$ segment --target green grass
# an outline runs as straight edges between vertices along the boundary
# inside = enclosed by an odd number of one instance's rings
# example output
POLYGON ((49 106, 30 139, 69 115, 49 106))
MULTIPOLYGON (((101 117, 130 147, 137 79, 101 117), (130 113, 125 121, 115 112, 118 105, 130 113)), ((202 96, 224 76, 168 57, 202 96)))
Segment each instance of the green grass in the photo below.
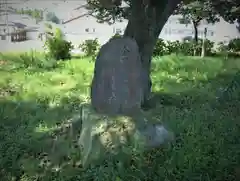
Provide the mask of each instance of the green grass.
POLYGON ((240 104, 222 99, 220 105, 216 100, 216 96, 221 95, 221 90, 230 84, 236 72, 240 70, 240 59, 207 58, 203 59, 190 57, 179 57, 175 56, 155 57, 152 64, 153 96, 154 108, 148 110, 148 114, 167 125, 177 134, 176 142, 169 146, 144 153, 141 157, 132 155, 131 163, 121 170, 117 169, 113 162, 107 161, 98 166, 91 167, 85 170, 79 166, 80 151, 76 143, 80 126, 78 117, 81 103, 89 101, 88 93, 93 71, 93 64, 87 59, 74 59, 70 61, 60 62, 45 59, 41 54, 33 53, 20 56, 16 54, 0 55, 0 172, 1 180, 33 181, 38 179, 44 181, 87 181, 92 180, 105 181, 124 180, 175 181, 230 181, 237 180, 236 175, 240 170, 240 115, 237 109, 240 104), (67 126, 69 122, 73 122, 71 129, 67 126), (236 107, 228 107, 231 105, 236 107))

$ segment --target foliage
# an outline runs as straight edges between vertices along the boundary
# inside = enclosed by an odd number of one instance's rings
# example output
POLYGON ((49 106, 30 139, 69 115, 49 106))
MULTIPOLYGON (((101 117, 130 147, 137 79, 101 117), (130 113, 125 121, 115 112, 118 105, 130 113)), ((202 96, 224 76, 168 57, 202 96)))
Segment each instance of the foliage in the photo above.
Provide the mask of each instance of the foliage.
POLYGON ((120 33, 116 33, 109 39, 112 40, 113 39, 122 37, 124 35, 118 34, 120 33))
POLYGON ((213 4, 214 10, 215 8, 224 19, 226 21, 230 23, 234 23, 236 21, 240 21, 239 17, 240 11, 239 1, 237 0, 230 0, 226 1, 222 0, 212 0, 213 2, 213 4))
MULTIPOLYGON (((176 14, 180 14, 184 15, 186 19, 182 21, 190 23, 193 18, 196 22, 201 21, 198 19, 206 19, 209 23, 213 23, 219 20, 216 15, 220 14, 226 20, 230 22, 234 21, 234 20, 238 19, 239 15, 239 9, 238 5, 237 0, 230 0, 226 1, 222 0, 205 0, 201 1, 191 0, 184 0, 175 11, 176 14)), ((132 0, 87 0, 87 4, 86 8, 92 16, 96 17, 98 22, 106 22, 111 24, 117 21, 121 21, 124 19, 128 19, 131 12, 130 8, 132 4, 132 0)), ((141 1, 140 3, 146 2, 147 3, 151 2, 150 5, 161 5, 161 3, 157 3, 157 1, 141 1)), ((166 4, 166 1, 162 2, 166 4)))
POLYGON ((86 40, 81 44, 80 44, 79 48, 81 48, 81 49, 85 54, 85 56, 92 57, 92 59, 95 59, 100 47, 100 45, 98 39, 96 38, 97 39, 92 39, 86 40))
POLYGON ((2 54, 0 55, 0 59, 3 60, 8 60, 8 63, 14 64, 14 69, 20 69, 37 70, 35 69, 42 70, 50 70, 56 67, 57 65, 57 61, 54 59, 53 59, 46 57, 44 53, 41 53, 36 51, 30 50, 32 51, 27 52, 12 54, 14 53, 2 54))
POLYGON ((156 42, 156 43, 155 47, 153 51, 153 56, 157 56, 166 55, 166 50, 167 52, 166 48, 167 50, 167 46, 163 39, 159 38, 156 42))
POLYGON ((230 41, 228 45, 228 49, 233 52, 240 52, 240 38, 236 38, 231 40, 230 41))
MULTIPOLYGON (((78 134, 81 127, 81 119, 79 115, 82 103, 88 100, 89 88, 92 77, 94 63, 86 59, 73 59, 69 61, 59 61, 54 69, 35 69, 20 67, 19 54, 11 55, 1 55, 0 79, 0 160, 1 180, 13 180, 25 181, 29 180, 52 181, 76 181, 151 180, 174 180, 182 181, 186 180, 199 181, 237 180, 236 175, 239 169, 240 161, 240 152, 238 108, 240 103, 235 101, 232 107, 225 106, 232 101, 223 101, 218 107, 215 99, 218 91, 227 87, 232 81, 236 72, 240 68, 239 59, 230 59, 226 61, 221 58, 203 58, 205 59, 177 56, 153 57, 152 71, 153 89, 156 106, 145 113, 169 126, 176 134, 176 143, 162 148, 157 148, 142 154, 132 153, 131 157, 124 156, 126 162, 122 165, 115 161, 113 155, 109 154, 104 164, 94 165, 84 170, 79 162, 81 153, 77 144, 78 134)), ((232 87, 231 91, 238 92, 239 88, 232 87)), ((30 53, 21 58, 29 59, 30 53)))
MULTIPOLYGON (((164 42, 164 40, 162 39, 158 39, 154 49, 153 55, 155 56, 164 55, 168 55, 173 53, 180 54, 188 56, 192 56, 194 52, 194 46, 195 42, 191 40, 192 41, 182 41, 184 42, 176 41, 170 41, 164 42)), ((206 46, 205 45, 207 55, 211 55, 214 44, 215 43, 207 39, 205 42, 206 46)), ((197 55, 199 55, 201 54, 202 44, 202 39, 200 39, 196 47, 196 51, 197 55)))
POLYGON ((56 24, 59 24, 60 23, 60 19, 58 18, 54 12, 49 12, 45 15, 47 16, 45 18, 47 22, 48 21, 52 22, 56 24))
MULTIPOLYGON (((205 1, 195 1, 187 2, 187 3, 183 1, 180 3, 174 13, 176 14, 180 14, 184 17, 182 18, 188 25, 190 21, 191 22, 193 26, 194 30, 194 51, 193 53, 194 55, 198 54, 198 45, 199 47, 198 40, 199 40, 198 35, 198 27, 203 20, 207 21, 207 23, 214 23, 219 21, 220 20, 218 14, 218 13, 213 7, 213 6, 212 2, 208 0, 203 0, 205 1)), ((181 23, 181 18, 180 21, 181 23)))
POLYGON ((107 6, 111 0, 109 1, 105 1, 106 3, 105 2, 104 4, 104 0, 87 0, 87 5, 86 7, 89 12, 92 16, 96 17, 97 21, 97 22, 101 23, 106 22, 110 24, 112 24, 116 22, 116 21, 120 21, 120 23, 123 19, 127 19, 128 15, 129 17, 130 10, 129 5, 131 1, 129 0, 125 0, 124 2, 128 4, 126 5, 121 7, 121 0, 112 1, 112 2, 116 2, 116 6, 110 7, 107 6))
POLYGON ((237 40, 234 39, 232 40, 227 44, 226 44, 222 42, 219 43, 218 46, 217 50, 219 50, 212 55, 214 56, 218 56, 226 58, 224 59, 233 58, 239 58, 240 56, 239 51, 236 51, 240 49, 236 47, 240 46, 238 45, 237 44, 237 40))
POLYGON ((48 53, 48 54, 50 57, 55 59, 58 60, 62 59, 63 60, 72 58, 70 53, 73 48, 73 46, 71 42, 64 40, 63 34, 60 29, 56 28, 55 32, 52 37, 47 37, 47 38, 45 42, 44 46, 48 53))
POLYGON ((227 45, 222 42, 221 42, 219 43, 218 44, 218 51, 221 52, 227 52, 228 50, 228 45, 227 45))
MULTIPOLYGON (((174 13, 175 14, 181 14, 188 25, 189 22, 196 24, 197 27, 202 20, 206 20, 209 23, 214 23, 219 21, 218 13, 213 7, 213 5, 211 1, 206 0, 204 1, 193 1, 185 3, 184 2, 180 3, 174 13)), ((181 22, 181 19, 180 20, 181 22)))
POLYGON ((35 19, 37 20, 35 21, 42 21, 43 19, 43 11, 38 9, 32 9, 34 10, 30 9, 23 9, 23 8, 19 10, 17 9, 16 8, 16 13, 21 14, 25 14, 30 16, 35 19))

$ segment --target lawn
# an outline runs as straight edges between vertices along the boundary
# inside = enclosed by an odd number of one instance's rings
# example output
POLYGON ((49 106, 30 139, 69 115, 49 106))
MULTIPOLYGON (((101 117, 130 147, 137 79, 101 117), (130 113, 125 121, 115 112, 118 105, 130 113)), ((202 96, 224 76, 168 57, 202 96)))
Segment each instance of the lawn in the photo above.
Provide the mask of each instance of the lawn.
POLYGON ((235 181, 240 173, 240 114, 237 108, 240 104, 232 95, 238 94, 239 89, 231 89, 227 97, 222 91, 230 85, 240 69, 240 59, 202 58, 185 57, 173 55, 154 58, 152 64, 153 98, 151 102, 153 107, 145 112, 166 125, 176 134, 176 141, 170 145, 144 153, 141 157, 133 154, 130 164, 122 170, 117 169, 114 163, 108 160, 100 165, 93 166, 85 170, 79 163, 81 155, 77 143, 77 138, 81 125, 79 115, 81 103, 89 101, 89 91, 93 70, 93 63, 87 58, 76 58, 69 61, 59 62, 52 60, 46 60, 41 54, 30 53, 21 55, 15 54, 0 55, 0 167, 0 174, 1 180, 32 181, 38 180, 45 181, 92 181, 119 181, 123 180, 140 181, 235 181))

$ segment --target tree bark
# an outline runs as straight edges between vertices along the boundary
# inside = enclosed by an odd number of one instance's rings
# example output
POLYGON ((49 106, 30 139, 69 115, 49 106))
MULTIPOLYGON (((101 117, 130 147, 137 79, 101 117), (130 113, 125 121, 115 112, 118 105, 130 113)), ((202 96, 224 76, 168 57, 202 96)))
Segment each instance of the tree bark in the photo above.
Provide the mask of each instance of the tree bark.
POLYGON ((179 4, 181 0, 176 0, 156 1, 155 5, 152 0, 132 0, 131 9, 131 13, 124 35, 135 39, 139 47, 140 54, 143 67, 143 79, 144 95, 143 106, 146 106, 151 92, 151 80, 150 75, 151 59, 154 47, 161 31, 167 21, 169 17, 173 12, 178 4, 179 4))
POLYGON ((192 21, 194 29, 194 49, 193 56, 196 56, 197 52, 198 38, 198 23, 194 21, 192 21))

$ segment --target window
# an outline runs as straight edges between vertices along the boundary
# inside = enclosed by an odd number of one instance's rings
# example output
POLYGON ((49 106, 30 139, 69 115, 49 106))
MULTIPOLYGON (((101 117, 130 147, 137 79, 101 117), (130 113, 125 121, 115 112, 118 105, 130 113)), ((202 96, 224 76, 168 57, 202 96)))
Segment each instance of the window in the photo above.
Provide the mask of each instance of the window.
POLYGON ((117 28, 116 31, 117 34, 121 34, 122 32, 123 31, 119 28, 117 28))
POLYGON ((97 30, 94 28, 90 28, 92 29, 88 28, 87 28, 86 27, 85 32, 89 33, 93 33, 97 30))
POLYGON ((178 32, 178 34, 184 34, 184 29, 179 29, 178 32))
POLYGON ((1 35, 1 40, 6 40, 6 35, 1 35))

